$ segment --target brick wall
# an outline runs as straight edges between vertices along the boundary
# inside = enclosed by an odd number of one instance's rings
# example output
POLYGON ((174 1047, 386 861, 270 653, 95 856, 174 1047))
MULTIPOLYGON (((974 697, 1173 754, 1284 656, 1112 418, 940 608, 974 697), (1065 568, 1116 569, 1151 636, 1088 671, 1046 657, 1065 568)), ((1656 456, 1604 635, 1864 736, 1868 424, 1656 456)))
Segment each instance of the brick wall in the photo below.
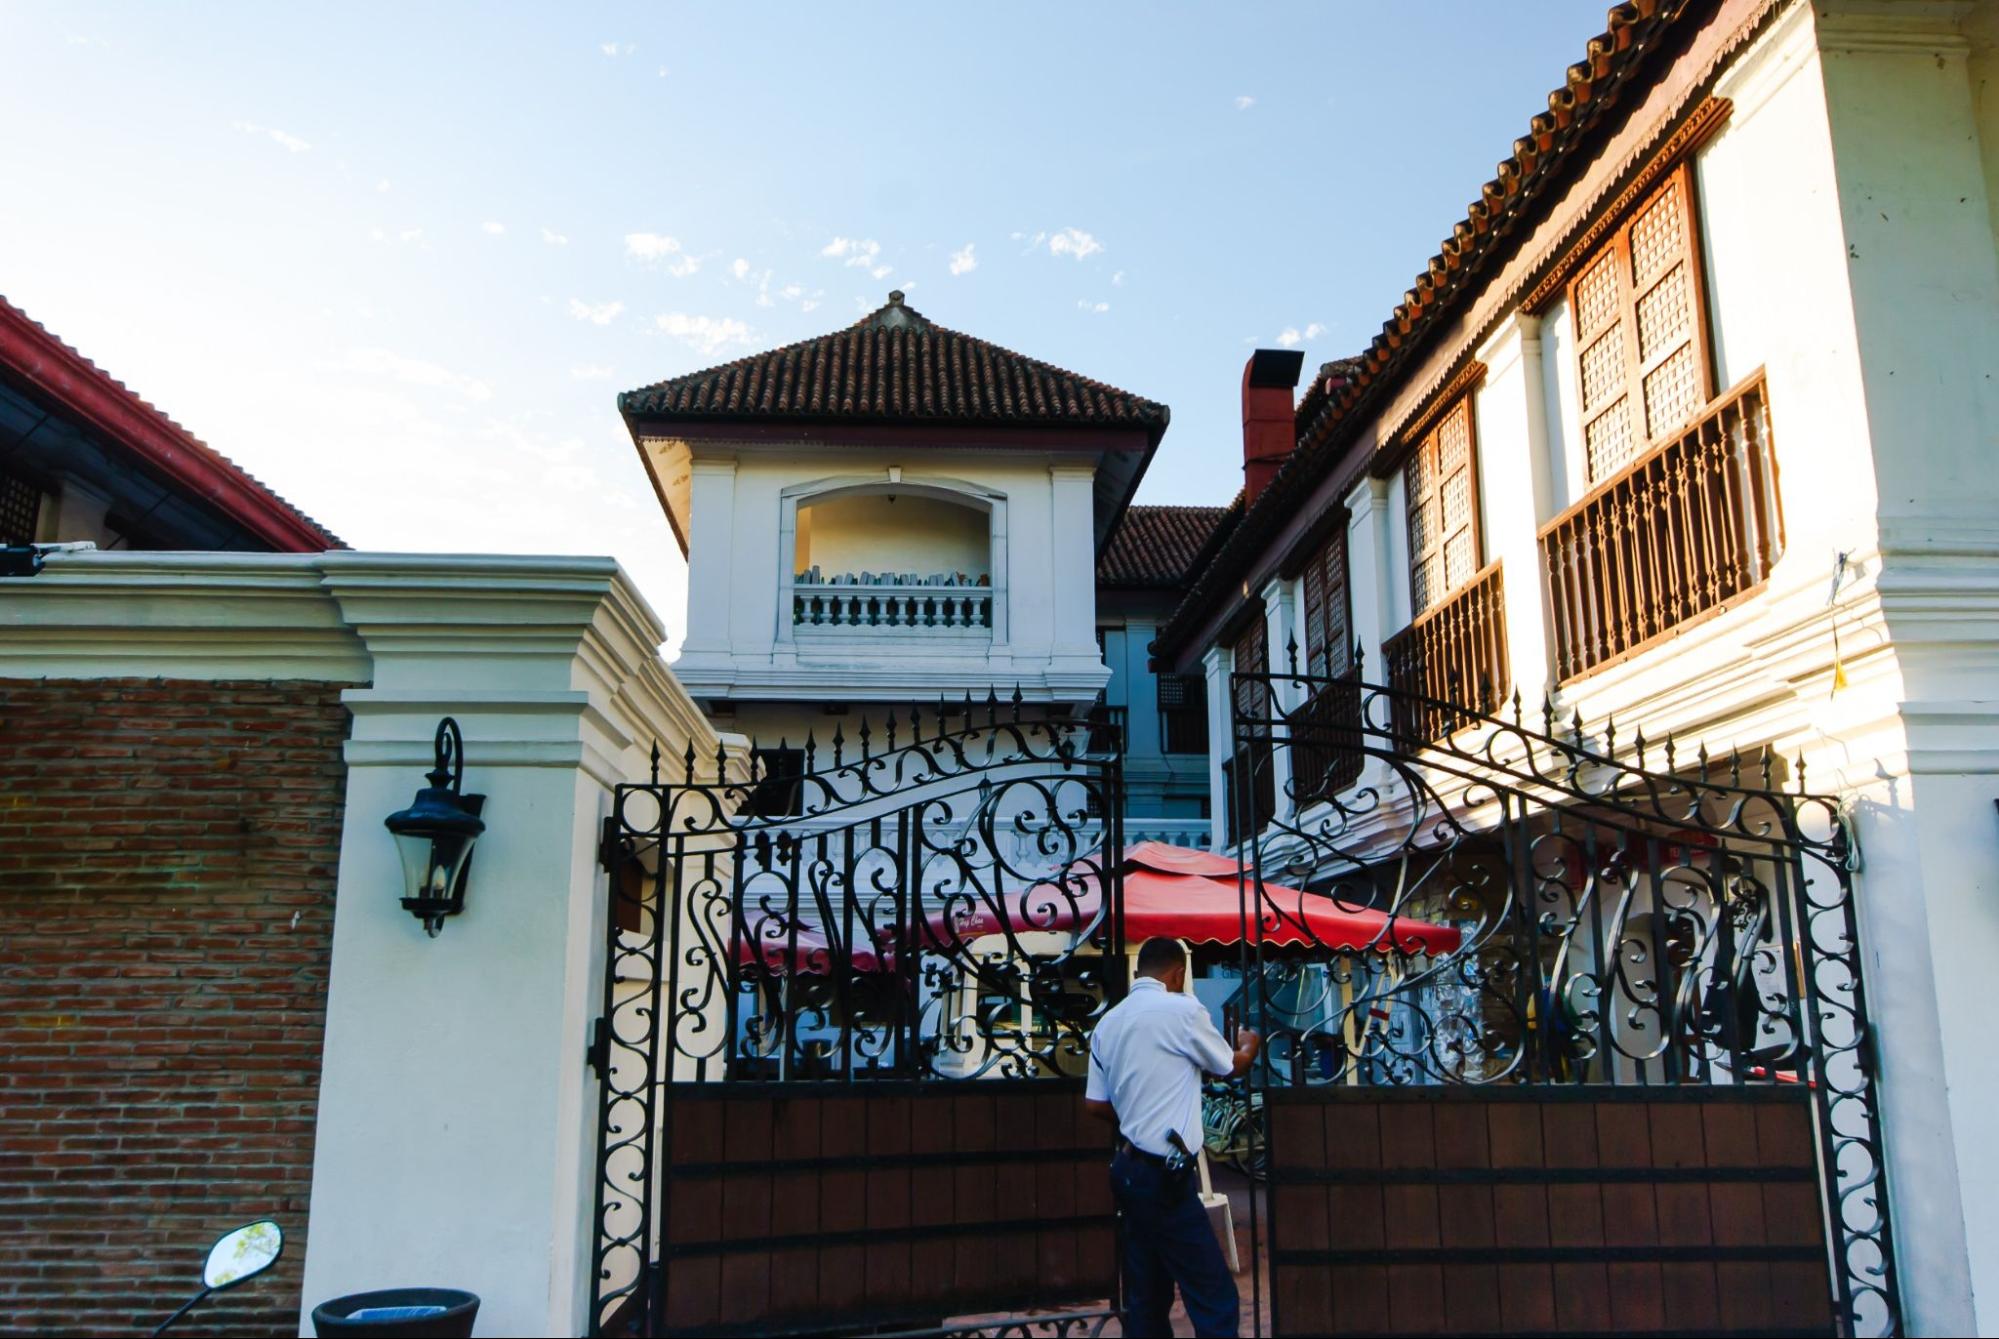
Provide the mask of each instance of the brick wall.
POLYGON ((207 1243, 226 1229, 265 1215, 279 1219, 287 1235, 285 1258, 273 1272, 205 1303, 176 1332, 260 1334, 296 1332, 344 782, 341 748, 349 726, 336 684, 288 682, 0 679, 0 1332, 146 1333, 196 1288, 207 1243))

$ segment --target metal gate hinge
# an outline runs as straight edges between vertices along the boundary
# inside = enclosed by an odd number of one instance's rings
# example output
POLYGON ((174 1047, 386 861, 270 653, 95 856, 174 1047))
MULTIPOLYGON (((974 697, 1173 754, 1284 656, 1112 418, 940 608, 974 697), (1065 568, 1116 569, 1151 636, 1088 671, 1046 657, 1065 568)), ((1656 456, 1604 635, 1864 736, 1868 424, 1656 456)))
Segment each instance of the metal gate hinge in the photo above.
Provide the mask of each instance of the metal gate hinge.
POLYGON ((610 1046, 610 1034, 607 1017, 600 1017, 594 1021, 590 1040, 586 1052, 586 1062, 601 1082, 607 1077, 610 1046))

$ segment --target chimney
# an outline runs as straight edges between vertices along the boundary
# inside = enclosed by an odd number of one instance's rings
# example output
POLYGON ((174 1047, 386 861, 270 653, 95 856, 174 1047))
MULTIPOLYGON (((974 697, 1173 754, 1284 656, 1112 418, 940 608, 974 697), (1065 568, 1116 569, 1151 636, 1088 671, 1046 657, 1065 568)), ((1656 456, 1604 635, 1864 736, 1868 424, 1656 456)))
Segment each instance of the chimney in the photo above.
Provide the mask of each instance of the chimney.
POLYGON ((1299 381, 1304 357, 1302 351, 1256 349, 1246 364, 1242 386, 1243 447, 1245 502, 1253 502, 1292 453, 1297 442, 1293 393, 1299 381))

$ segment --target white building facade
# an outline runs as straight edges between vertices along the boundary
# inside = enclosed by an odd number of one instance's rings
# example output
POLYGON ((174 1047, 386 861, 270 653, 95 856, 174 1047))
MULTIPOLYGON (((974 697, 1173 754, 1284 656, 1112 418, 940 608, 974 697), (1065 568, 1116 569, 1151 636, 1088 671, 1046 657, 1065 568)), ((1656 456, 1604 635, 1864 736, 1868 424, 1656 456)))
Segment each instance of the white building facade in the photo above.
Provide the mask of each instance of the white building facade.
MULTIPOLYGON (((1835 797, 1851 821, 1906 1326, 1914 1333, 1999 1333, 1999 1212, 1981 1191, 1999 1176, 1986 1126, 1999 1092, 1999 1061, 1981 1026, 1999 943, 1999 635, 1999 474, 1992 467, 1999 398, 1988 370, 1999 348, 1999 113, 1988 91, 1999 5, 1910 3, 1741 3, 1637 15, 1569 79, 1352 374, 1321 377, 1299 407, 1295 453, 1167 628, 1162 668, 1206 670, 1214 730, 1227 728, 1231 671, 1278 668, 1288 643, 1344 672, 1357 649, 1363 680, 1507 715, 1516 689, 1528 714, 1646 738, 1754 758, 1773 750, 1781 781, 1835 797), (1324 647, 1318 628, 1348 627, 1347 646, 1324 647)), ((1271 814, 1227 825, 1228 750, 1213 753, 1217 843, 1247 840, 1271 814)), ((1281 821, 1294 800, 1281 774, 1268 801, 1281 821)))

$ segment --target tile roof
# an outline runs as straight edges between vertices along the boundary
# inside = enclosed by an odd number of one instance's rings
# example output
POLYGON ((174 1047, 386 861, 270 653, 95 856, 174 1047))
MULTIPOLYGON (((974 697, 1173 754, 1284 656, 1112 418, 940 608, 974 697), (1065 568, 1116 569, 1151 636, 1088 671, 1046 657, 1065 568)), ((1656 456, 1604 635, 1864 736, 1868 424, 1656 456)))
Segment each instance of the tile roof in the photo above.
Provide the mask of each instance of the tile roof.
POLYGON ((1254 557, 1259 537, 1273 533, 1279 521, 1336 467, 1341 429, 1358 420, 1355 409, 1388 386, 1445 315, 1472 293, 1522 234, 1530 217, 1618 108, 1629 105, 1625 92, 1649 78, 1645 59, 1666 44, 1674 29, 1712 17, 1715 7, 1690 0, 1634 0, 1608 8, 1605 31, 1587 41, 1583 60, 1567 68, 1564 84, 1547 95, 1548 110, 1532 117, 1527 131, 1484 188, 1365 351, 1326 365, 1296 407, 1297 449, 1245 513, 1244 522, 1216 549, 1154 644, 1169 659, 1202 620, 1202 610, 1224 598, 1254 557))
POLYGON ((187 495, 196 497, 284 553, 346 549, 346 543, 225 456, 215 450, 0 295, 0 368, 13 374, 44 399, 50 400, 172 481, 187 495))
POLYGON ((1129 507, 1097 559, 1096 577, 1099 587, 1122 588, 1171 588, 1179 586, 1231 508, 1210 506, 1134 505, 1129 507))
POLYGON ((627 419, 706 420, 752 419, 943 422, 985 426, 1141 428, 1156 443, 1170 417, 1167 406, 932 323, 905 303, 898 290, 886 305, 845 329, 623 393, 617 400, 627 419))

